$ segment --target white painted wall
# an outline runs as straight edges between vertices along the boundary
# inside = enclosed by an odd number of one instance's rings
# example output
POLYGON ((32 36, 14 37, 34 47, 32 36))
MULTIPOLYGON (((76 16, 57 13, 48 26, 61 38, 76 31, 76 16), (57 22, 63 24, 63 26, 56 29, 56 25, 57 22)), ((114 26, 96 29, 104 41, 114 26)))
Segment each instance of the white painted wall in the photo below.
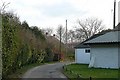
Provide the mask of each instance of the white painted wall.
POLYGON ((118 52, 118 65, 120 69, 120 47, 119 45, 118 52))
POLYGON ((91 59, 92 57, 94 61, 90 61, 89 67, 90 66, 92 66, 97 68, 101 67, 102 68, 118 68, 118 47, 117 46, 107 45, 103 45, 101 46, 95 46, 93 47, 92 45, 91 50, 91 59))
POLYGON ((75 62, 78 63, 85 64, 89 64, 90 60, 90 53, 85 53, 85 49, 86 49, 90 49, 91 48, 87 48, 83 49, 85 48, 80 48, 82 49, 75 49, 75 62))
POLYGON ((120 23, 120 0, 118 3, 118 23, 120 23))

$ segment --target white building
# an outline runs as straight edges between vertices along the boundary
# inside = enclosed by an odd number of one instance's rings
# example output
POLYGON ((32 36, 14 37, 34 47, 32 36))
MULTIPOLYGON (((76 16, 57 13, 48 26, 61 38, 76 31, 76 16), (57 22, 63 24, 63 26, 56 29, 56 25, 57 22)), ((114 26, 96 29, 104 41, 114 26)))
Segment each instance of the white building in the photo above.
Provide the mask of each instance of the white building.
MULTIPOLYGON (((105 33, 105 34, 90 40, 85 42, 85 43, 90 45, 90 51, 91 49, 90 54, 91 57, 89 67, 102 68, 118 68, 120 67, 119 62, 120 62, 119 60, 120 54, 119 49, 120 51, 120 36, 119 38, 120 31, 118 30, 113 30, 113 31, 105 33)), ((120 25, 119 26, 120 28, 120 25)))
POLYGON ((90 52, 91 54, 91 49, 89 45, 87 45, 83 44, 87 41, 88 41, 97 37, 104 34, 104 32, 102 33, 96 34, 91 37, 83 42, 79 44, 75 47, 75 61, 76 63, 85 64, 89 64, 90 62, 91 57, 90 52))
POLYGON ((90 60, 90 47, 87 45, 85 45, 81 43, 75 47, 75 61, 76 63, 85 64, 89 64, 90 60))
POLYGON ((120 68, 120 22, 117 27, 116 25, 116 28, 111 31, 102 32, 93 36, 85 41, 81 43, 75 47, 75 61, 76 63, 80 63, 89 64, 89 67, 102 68, 118 68, 116 69, 120 68), (91 50, 87 52, 90 52, 90 54, 86 53, 86 50, 91 50))

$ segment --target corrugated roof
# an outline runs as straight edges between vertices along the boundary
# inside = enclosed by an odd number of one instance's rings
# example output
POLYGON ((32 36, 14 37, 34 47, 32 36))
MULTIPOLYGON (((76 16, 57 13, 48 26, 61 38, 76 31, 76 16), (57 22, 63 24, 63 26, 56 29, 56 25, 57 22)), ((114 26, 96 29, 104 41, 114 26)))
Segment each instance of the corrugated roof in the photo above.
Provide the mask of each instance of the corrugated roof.
POLYGON ((120 42, 120 23, 114 28, 116 29, 105 31, 103 31, 99 33, 92 36, 86 40, 81 43, 80 43, 76 46, 74 47, 77 48, 86 48, 90 46, 86 44, 89 43, 109 43, 120 42))
POLYGON ((105 32, 101 32, 92 36, 84 41, 75 46, 74 48, 89 48, 90 46, 84 43, 86 42, 97 37, 102 35, 106 33, 108 31, 105 32))
POLYGON ((90 46, 88 45, 83 44, 85 43, 81 43, 79 44, 73 48, 77 48, 75 49, 79 48, 90 48, 90 46))
POLYGON ((103 35, 100 36, 85 42, 86 43, 109 43, 120 42, 120 31, 110 31, 112 32, 108 32, 103 35))
POLYGON ((93 39, 106 33, 108 31, 104 32, 101 32, 92 36, 84 41, 75 46, 74 48, 89 48, 90 46, 84 43, 86 42, 93 39))

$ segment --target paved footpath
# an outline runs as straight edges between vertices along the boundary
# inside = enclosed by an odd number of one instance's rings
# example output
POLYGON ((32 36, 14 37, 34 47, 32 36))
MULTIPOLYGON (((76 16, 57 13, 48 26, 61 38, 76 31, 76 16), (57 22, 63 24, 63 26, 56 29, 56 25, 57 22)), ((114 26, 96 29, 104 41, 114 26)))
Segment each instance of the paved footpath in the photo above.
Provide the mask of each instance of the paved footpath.
POLYGON ((57 63, 51 64, 47 64, 36 67, 26 72, 23 77, 23 80, 26 78, 66 78, 67 80, 67 78, 64 74, 63 75, 61 71, 62 67, 66 64, 69 64, 69 62, 61 62, 63 63, 59 62, 57 63))

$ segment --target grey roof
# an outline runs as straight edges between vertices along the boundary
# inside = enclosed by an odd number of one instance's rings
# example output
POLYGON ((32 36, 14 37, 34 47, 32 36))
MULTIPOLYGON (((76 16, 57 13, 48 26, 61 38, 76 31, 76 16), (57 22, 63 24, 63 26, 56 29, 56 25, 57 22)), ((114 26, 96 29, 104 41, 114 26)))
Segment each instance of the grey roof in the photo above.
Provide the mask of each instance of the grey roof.
POLYGON ((120 23, 114 28, 116 29, 110 30, 106 31, 108 30, 106 30, 92 36, 86 40, 81 43, 80 43, 76 46, 73 48, 89 48, 89 45, 87 44, 92 43, 111 43, 118 42, 116 43, 120 42, 120 23))
POLYGON ((77 48, 75 49, 79 48, 90 48, 90 46, 88 45, 83 44, 85 43, 81 43, 79 44, 73 48, 77 48))
POLYGON ((108 32, 100 36, 85 42, 86 43, 111 43, 118 42, 116 43, 120 42, 120 31, 110 31, 112 32, 108 32))
POLYGON ((99 33, 94 35, 82 42, 75 46, 74 48, 89 48, 91 47, 87 44, 84 43, 86 42, 93 39, 106 33, 107 32, 101 32, 99 33))

